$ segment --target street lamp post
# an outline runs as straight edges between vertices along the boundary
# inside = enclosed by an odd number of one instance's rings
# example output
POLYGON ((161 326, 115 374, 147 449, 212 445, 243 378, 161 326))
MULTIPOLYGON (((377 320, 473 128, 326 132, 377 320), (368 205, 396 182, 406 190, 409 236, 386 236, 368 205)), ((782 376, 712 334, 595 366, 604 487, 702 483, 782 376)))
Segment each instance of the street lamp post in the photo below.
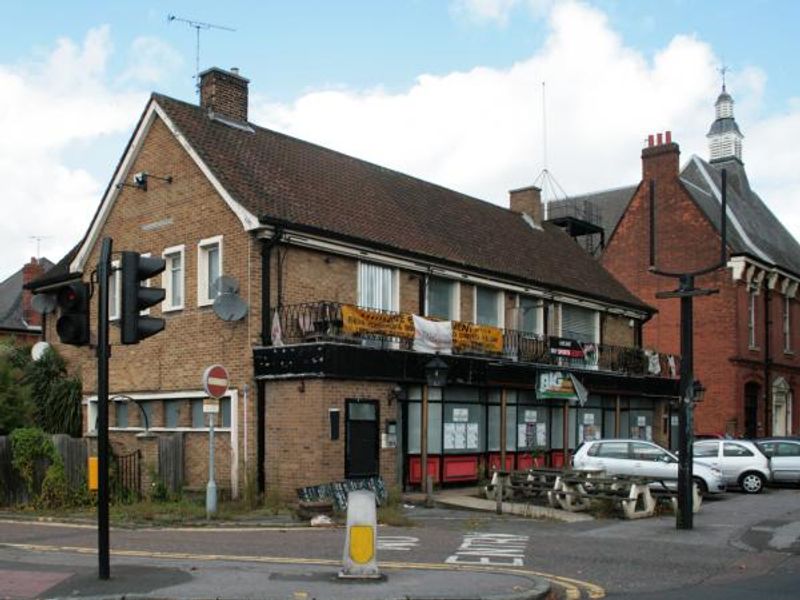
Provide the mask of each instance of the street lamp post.
POLYGON ((649 183, 650 207, 649 223, 650 231, 650 261, 649 271, 655 275, 677 278, 679 282, 678 289, 674 291, 656 293, 656 299, 680 298, 680 343, 681 357, 679 399, 679 456, 678 479, 678 508, 676 516, 676 529, 693 529, 693 407, 696 400, 695 392, 703 387, 696 388, 693 370, 693 297, 718 293, 719 289, 702 289, 695 287, 695 277, 710 273, 726 265, 727 261, 727 219, 726 215, 727 191, 727 170, 721 169, 721 208, 720 221, 721 245, 719 261, 707 267, 689 272, 670 272, 656 268, 656 239, 655 180, 651 179, 649 183))
POLYGON ((425 365, 426 382, 423 387, 421 413, 420 453, 421 465, 421 484, 425 492, 425 504, 429 507, 433 506, 432 493, 432 480, 427 472, 428 454, 428 418, 429 388, 441 388, 446 386, 448 366, 438 355, 425 365))

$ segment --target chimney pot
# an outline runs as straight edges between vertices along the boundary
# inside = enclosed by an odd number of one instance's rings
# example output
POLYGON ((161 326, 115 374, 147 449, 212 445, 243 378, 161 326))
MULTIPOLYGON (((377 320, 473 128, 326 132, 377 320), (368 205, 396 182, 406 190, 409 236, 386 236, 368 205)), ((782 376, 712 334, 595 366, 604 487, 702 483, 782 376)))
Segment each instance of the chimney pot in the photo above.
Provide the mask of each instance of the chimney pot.
POLYGON ((666 143, 669 144, 670 144, 672 140, 671 131, 670 132, 669 130, 665 132, 666 143))
POLYGON ((657 133, 657 145, 660 146, 663 144, 662 133, 657 133))
POLYGON ((649 135, 648 136, 648 147, 653 147, 654 145, 654 136, 655 135, 651 134, 649 135))

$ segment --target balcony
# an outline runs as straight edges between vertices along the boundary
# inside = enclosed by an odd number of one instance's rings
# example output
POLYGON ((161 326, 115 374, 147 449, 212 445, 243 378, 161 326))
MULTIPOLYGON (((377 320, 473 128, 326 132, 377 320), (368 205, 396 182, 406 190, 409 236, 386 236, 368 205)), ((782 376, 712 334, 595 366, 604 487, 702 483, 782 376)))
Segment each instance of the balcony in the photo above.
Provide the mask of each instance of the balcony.
MULTIPOLYGON (((675 379, 679 374, 679 357, 645 352, 642 348, 616 346, 604 344, 581 344, 572 340, 517 331, 454 321, 452 325, 452 355, 531 365, 541 365, 627 375, 675 379)), ((412 314, 373 310, 336 302, 321 301, 285 306, 272 312, 273 344, 287 346, 328 342, 378 349, 413 351, 415 332, 412 314)))

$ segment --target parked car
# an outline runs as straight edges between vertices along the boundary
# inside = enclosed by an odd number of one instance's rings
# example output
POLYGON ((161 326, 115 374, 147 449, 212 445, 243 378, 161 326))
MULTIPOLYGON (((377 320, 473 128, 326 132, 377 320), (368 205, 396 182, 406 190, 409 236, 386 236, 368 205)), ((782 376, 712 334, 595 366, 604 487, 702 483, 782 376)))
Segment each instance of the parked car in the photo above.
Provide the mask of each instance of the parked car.
MULTIPOLYGON (((678 468, 678 457, 655 443, 636 439, 604 439, 584 442, 576 451, 573 460, 573 466, 577 469, 601 469, 610 475, 631 475, 663 480, 666 485, 673 489, 677 488, 678 468)), ((695 461, 693 465, 693 476, 702 493, 723 493, 726 488, 721 471, 714 467, 695 461)))
POLYGON ((800 439, 796 438, 768 438, 756 440, 755 443, 764 453, 769 458, 773 476, 773 481, 778 482, 783 482, 800 483, 800 439))
POLYGON ((760 493, 772 478, 772 473, 768 458, 753 442, 745 440, 703 440, 694 443, 693 447, 694 459, 717 468, 722 471, 726 486, 738 486, 746 493, 751 494, 760 493))

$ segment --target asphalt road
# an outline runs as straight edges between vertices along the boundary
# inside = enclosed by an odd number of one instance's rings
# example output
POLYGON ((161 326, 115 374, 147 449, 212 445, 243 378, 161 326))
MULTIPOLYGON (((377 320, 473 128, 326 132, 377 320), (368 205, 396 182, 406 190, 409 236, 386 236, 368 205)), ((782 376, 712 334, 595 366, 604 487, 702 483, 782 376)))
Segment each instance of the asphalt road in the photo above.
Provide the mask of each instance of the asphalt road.
MULTIPOLYGON (((692 531, 676 531, 673 516, 633 521, 603 520, 575 524, 504 517, 489 514, 416 507, 408 512, 415 526, 402 528, 382 527, 379 533, 378 560, 400 564, 458 565, 519 569, 542 574, 554 582, 572 580, 564 589, 587 596, 600 594, 599 586, 609 598, 754 598, 800 598, 800 489, 779 489, 753 497, 734 492, 705 503, 692 531)), ((234 530, 142 530, 112 529, 112 569, 139 569, 159 565, 152 577, 181 580, 215 568, 219 576, 234 563, 251 569, 259 560, 273 560, 287 566, 293 561, 308 561, 308 570, 315 564, 332 564, 341 559, 344 535, 342 529, 262 529, 245 528, 234 530)), ((0 578, 3 571, 58 572, 57 565, 91 571, 97 560, 89 553, 97 546, 94 528, 0 521, 0 578)), ((28 576, 39 583, 40 594, 64 582, 46 579, 52 575, 28 576)), ((452 578, 467 578, 463 573, 449 573, 452 578)))

